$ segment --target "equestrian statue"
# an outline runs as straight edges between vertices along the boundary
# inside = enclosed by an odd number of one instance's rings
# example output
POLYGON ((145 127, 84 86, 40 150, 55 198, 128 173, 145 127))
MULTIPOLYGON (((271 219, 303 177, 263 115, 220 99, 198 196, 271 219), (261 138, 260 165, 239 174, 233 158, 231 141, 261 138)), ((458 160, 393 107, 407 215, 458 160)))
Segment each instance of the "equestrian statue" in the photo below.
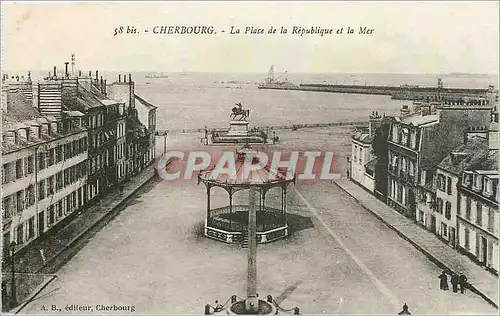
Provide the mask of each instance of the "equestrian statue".
POLYGON ((235 103, 236 106, 232 108, 232 112, 230 116, 231 119, 234 120, 242 121, 246 120, 249 116, 250 110, 248 109, 246 110, 242 108, 242 104, 240 103, 235 103))

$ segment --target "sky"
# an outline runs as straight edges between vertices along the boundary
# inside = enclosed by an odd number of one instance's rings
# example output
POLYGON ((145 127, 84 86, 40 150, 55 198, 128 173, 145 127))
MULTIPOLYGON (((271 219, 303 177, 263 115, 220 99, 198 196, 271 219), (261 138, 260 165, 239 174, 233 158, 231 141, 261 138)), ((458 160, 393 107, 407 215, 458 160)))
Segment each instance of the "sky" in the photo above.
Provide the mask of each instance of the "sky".
POLYGON ((2 0, 2 71, 49 70, 55 65, 63 67, 64 61, 69 61, 72 52, 76 57, 76 69, 99 69, 104 71, 221 72, 266 72, 273 63, 279 71, 322 73, 442 73, 458 72, 499 74, 499 7, 497 1, 479 2, 359 2, 355 3, 335 2, 159 2, 138 3, 134 2, 28 3, 7 3, 2 0), (217 34, 153 34, 156 26, 190 26, 212 26, 217 34), (335 30, 333 35, 301 35, 291 33, 293 26, 306 28, 317 27, 335 30), (138 34, 113 34, 119 26, 137 28, 138 34), (265 30, 265 34, 243 34, 247 26, 265 30), (358 34, 360 27, 374 30, 372 34, 358 34), (277 34, 266 34, 271 25, 277 28, 277 34), (232 26, 241 30, 241 34, 229 34, 232 26), (280 34, 281 26, 288 30, 288 34, 280 34), (354 30, 354 34, 345 34, 348 27, 354 30), (343 29, 342 34, 335 34, 339 28, 343 29))

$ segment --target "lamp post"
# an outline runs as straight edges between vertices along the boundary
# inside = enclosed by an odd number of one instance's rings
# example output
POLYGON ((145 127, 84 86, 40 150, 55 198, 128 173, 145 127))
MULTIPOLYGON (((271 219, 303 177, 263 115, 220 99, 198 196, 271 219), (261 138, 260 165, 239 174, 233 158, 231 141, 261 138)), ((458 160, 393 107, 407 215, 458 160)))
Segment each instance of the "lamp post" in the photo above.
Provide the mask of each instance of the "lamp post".
POLYGON ((168 131, 170 130, 166 130, 164 133, 164 154, 166 153, 167 149, 167 139, 168 131))
POLYGON ((16 244, 13 240, 10 245, 11 251, 11 270, 12 274, 11 279, 11 297, 10 304, 12 308, 16 307, 17 305, 16 285, 15 280, 15 250, 16 244))

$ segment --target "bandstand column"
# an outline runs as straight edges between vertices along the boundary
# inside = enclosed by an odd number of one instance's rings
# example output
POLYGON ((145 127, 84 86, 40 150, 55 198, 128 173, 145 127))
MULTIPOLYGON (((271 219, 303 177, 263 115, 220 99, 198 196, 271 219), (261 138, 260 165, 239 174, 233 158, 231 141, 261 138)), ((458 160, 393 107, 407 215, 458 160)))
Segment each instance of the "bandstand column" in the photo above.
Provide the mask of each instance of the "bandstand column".
POLYGON ((283 204, 284 220, 284 224, 288 223, 287 222, 287 214, 286 210, 287 202, 286 204, 287 198, 287 188, 286 185, 283 189, 282 194, 283 192, 283 204))
POLYGON ((211 185, 209 184, 207 184, 207 220, 209 219, 210 209, 210 201, 211 185))
POLYGON ((233 192, 232 187, 229 187, 228 191, 229 195, 229 206, 230 214, 229 218, 230 222, 230 230, 232 231, 232 200, 233 192))

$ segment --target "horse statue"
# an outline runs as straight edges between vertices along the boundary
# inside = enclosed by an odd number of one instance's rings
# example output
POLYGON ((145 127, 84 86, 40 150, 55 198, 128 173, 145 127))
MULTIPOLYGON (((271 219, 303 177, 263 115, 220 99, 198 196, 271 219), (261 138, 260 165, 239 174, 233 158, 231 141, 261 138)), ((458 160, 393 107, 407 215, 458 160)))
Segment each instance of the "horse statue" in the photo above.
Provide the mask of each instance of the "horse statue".
POLYGON ((241 121, 246 120, 249 116, 250 110, 246 110, 242 108, 242 104, 240 103, 235 103, 236 106, 232 108, 232 113, 229 117, 233 120, 237 120, 241 121))

